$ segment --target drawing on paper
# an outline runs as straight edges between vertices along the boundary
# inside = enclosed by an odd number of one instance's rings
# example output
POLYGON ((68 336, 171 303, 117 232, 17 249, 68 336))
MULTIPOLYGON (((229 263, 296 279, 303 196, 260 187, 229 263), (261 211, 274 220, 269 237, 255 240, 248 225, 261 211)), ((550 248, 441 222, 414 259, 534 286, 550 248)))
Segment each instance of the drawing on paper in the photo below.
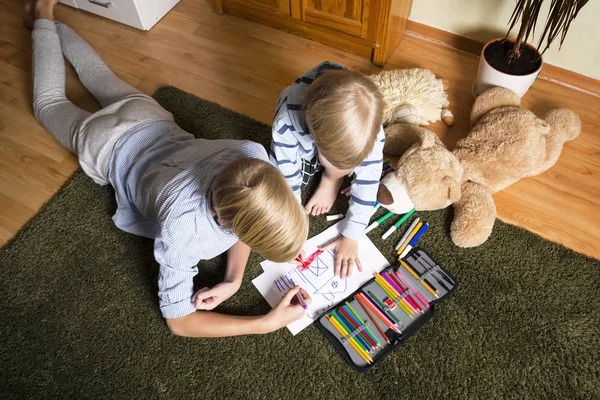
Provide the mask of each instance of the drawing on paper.
MULTIPOLYGON (((340 278, 334 275, 335 257, 333 250, 328 250, 317 257, 310 265, 308 269, 302 271, 297 268, 292 268, 284 275, 274 280, 274 284, 277 291, 282 294, 286 292, 291 288, 295 286, 292 281, 305 283, 303 286, 310 296, 321 295, 328 305, 325 310, 332 306, 336 295, 345 293, 347 286, 347 278, 340 278)), ((324 311, 318 310, 313 318, 321 314, 324 311)))

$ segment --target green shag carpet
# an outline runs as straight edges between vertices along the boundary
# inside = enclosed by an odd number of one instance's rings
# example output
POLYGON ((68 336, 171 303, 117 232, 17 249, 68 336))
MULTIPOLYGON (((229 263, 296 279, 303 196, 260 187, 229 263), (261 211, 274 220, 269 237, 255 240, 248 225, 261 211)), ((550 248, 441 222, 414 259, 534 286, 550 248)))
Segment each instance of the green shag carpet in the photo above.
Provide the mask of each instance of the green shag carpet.
MULTIPOLYGON (((0 398, 188 399, 378 399, 407 398, 422 399, 565 398, 600 398, 600 263, 497 220, 493 235, 482 247, 461 250, 452 244, 448 234, 452 211, 447 210, 417 214, 432 226, 419 242, 458 279, 459 289, 438 307, 438 314, 415 335, 371 371, 358 375, 348 366, 314 325, 294 338, 286 329, 267 335, 217 339, 188 339, 171 335, 159 313, 156 294, 158 267, 152 256, 153 242, 117 230, 110 219, 115 209, 112 189, 96 185, 80 171, 0 253, 0 398)), ((268 146, 270 127, 171 87, 163 87, 154 95, 184 129, 202 137, 251 139, 268 146)), ((260 273, 260 256, 252 254, 241 291, 217 310, 222 312, 251 315, 265 313, 270 309, 250 281, 260 273)), ((197 285, 214 285, 223 278, 224 257, 201 263, 197 285)), ((389 221, 369 236, 391 262, 394 244, 399 238, 399 232, 383 243, 379 238, 393 221, 389 221)), ((311 219, 311 236, 328 227, 323 217, 311 219)), ((342 196, 332 213, 343 212, 348 204, 342 196)))

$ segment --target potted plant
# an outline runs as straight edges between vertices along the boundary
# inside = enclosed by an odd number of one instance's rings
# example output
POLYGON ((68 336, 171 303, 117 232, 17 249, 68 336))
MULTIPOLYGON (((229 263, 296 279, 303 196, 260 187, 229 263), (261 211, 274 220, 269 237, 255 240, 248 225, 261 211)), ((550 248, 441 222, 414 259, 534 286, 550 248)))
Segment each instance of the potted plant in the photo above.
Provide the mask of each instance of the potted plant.
POLYGON ((539 14, 544 0, 517 0, 516 5, 509 22, 510 26, 505 37, 492 40, 485 45, 482 50, 479 63, 477 85, 477 92, 481 93, 491 87, 498 86, 508 88, 522 97, 533 83, 541 70, 543 62, 542 55, 559 35, 561 48, 571 23, 589 0, 552 0, 546 23, 536 48, 527 42, 530 36, 534 33, 539 14), (516 39, 509 39, 508 35, 520 19, 520 27, 516 39), (546 47, 540 52, 540 47, 545 40, 546 47))

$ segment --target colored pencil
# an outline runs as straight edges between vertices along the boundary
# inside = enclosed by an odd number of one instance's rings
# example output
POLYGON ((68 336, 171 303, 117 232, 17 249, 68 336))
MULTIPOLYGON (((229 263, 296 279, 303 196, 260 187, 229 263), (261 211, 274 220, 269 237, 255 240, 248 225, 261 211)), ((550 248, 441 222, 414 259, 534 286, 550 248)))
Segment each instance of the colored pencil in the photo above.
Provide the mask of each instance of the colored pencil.
MULTIPOLYGON (((422 282, 425 282, 429 287, 430 291, 437 296, 436 294, 439 294, 439 291, 436 289, 431 289, 435 287, 427 278, 422 278, 421 283, 422 282)), ((422 277, 422 274, 420 273, 415 269, 411 269, 410 271, 416 279, 418 279, 422 277)), ((436 277, 432 275, 438 282, 440 281, 436 277)), ((426 271, 424 272, 427 272, 427 268, 426 271)))
POLYGON ((393 288, 387 280, 380 274, 376 274, 375 276, 377 281, 378 278, 381 282, 393 296, 392 298, 395 299, 399 297, 400 297, 400 293, 394 288, 393 288))
POLYGON ((385 341, 389 344, 391 344, 390 340, 381 328, 374 315, 371 314, 371 311, 369 311, 369 307, 364 303, 363 304, 363 299, 357 295, 355 295, 355 299, 359 304, 363 310, 367 315, 367 316, 373 323, 378 331, 385 341))
MULTIPOLYGON (((400 295, 380 274, 375 274, 375 280, 391 299, 395 301, 400 295)), ((406 301, 402 300, 397 304, 409 317, 413 318, 410 310, 413 307, 407 307, 406 301)))
MULTIPOLYGON (((408 271, 413 275, 415 279, 419 280, 419 275, 417 275, 415 271, 406 264, 403 260, 399 259, 398 259, 401 264, 408 271)), ((425 281, 421 280, 422 281, 419 281, 430 293, 436 297, 439 297, 436 293, 425 281)))
MULTIPOLYGON (((354 309, 349 302, 346 301, 345 304, 354 316, 360 325, 361 325, 365 324, 365 320, 364 322, 359 315, 354 309)), ((378 346, 380 346, 380 342, 379 341, 368 326, 364 327, 369 334, 373 339, 374 339, 378 346)))
POLYGON ((404 292, 408 293, 406 297, 412 305, 420 311, 423 312, 423 311, 421 307, 417 301, 412 297, 412 294, 405 289, 395 275, 396 274, 389 273, 388 275, 393 279, 398 286, 402 291, 402 295, 404 292))
MULTIPOLYGON (((384 303, 379 299, 372 293, 372 292, 368 291, 367 292, 368 297, 372 299, 381 309, 385 311, 386 307, 384 303)), ((397 324, 401 323, 398 317, 395 316, 394 313, 387 309, 386 314, 387 315, 397 324)))
MULTIPOLYGON (((360 325, 351 314, 351 312, 345 306, 341 306, 338 310, 343 314, 353 327, 353 330, 359 329, 360 325)), ((363 340, 369 343, 372 349, 377 347, 376 343, 366 332, 363 327, 359 333, 363 340)))
MULTIPOLYGON (((366 362, 370 364, 372 361, 371 357, 358 346, 353 337, 347 342, 359 355, 366 362)), ((325 315, 327 319, 342 336, 345 337, 349 334, 343 328, 334 318, 329 315, 325 315)))
MULTIPOLYGON (((403 292, 388 274, 384 272, 381 275, 394 290, 398 293, 397 297, 401 297, 401 296, 403 292)), ((417 313, 417 309, 406 299, 406 295, 400 302, 399 304, 403 305, 409 310, 410 314, 417 313)))
MULTIPOLYGON (((353 330, 352 326, 346 321, 345 321, 335 310, 330 312, 330 316, 331 314, 340 324, 343 327, 347 330, 348 334, 352 332, 353 330)), ((352 337, 360 344, 361 348, 367 352, 368 354, 370 351, 370 346, 365 343, 359 335, 356 335, 352 337)))
POLYGON ((357 294, 363 301, 384 323, 387 326, 394 331, 399 332, 399 329, 388 316, 381 311, 373 303, 363 292, 357 294))
POLYGON ((405 214, 391 227, 382 235, 382 239, 385 240, 403 224, 415 211, 414 207, 412 210, 411 210, 405 214))
POLYGON ((429 303, 425 300, 421 294, 413 288, 410 284, 402 275, 399 271, 394 272, 398 277, 407 287, 410 291, 412 291, 425 307, 428 308, 430 307, 429 303))
POLYGON ((409 244, 412 239, 417 233, 423 224, 421 223, 423 222, 419 222, 411 232, 408 236, 404 242, 399 248, 397 251, 397 254, 400 254, 404 251, 405 247, 409 244))
POLYGON ((389 297, 393 300, 396 298, 380 280, 381 279, 376 276, 375 277, 375 281, 388 296, 389 297))

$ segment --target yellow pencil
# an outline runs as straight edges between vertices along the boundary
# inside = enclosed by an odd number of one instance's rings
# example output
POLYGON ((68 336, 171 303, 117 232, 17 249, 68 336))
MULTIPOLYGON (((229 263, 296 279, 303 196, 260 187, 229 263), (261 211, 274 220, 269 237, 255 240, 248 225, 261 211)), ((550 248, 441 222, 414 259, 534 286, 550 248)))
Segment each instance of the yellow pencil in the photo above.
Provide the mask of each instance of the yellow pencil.
MULTIPOLYGON (((372 363, 372 358, 356 343, 356 339, 353 338, 349 340, 348 339, 348 343, 367 363, 372 363)), ((347 330, 338 323, 332 316, 326 315, 329 321, 338 331, 344 337, 348 335, 347 330)))
MULTIPOLYGON (((355 343, 356 339, 352 338, 352 339, 348 340, 348 344, 359 354, 364 361, 370 364, 372 362, 372 358, 362 349, 355 343)), ((345 328, 344 328, 332 317, 326 314, 326 317, 331 324, 336 328, 340 334, 344 337, 348 335, 348 333, 345 328)))
MULTIPOLYGON (((403 265, 405 269, 411 273, 418 281, 419 277, 405 262, 400 259, 399 258, 399 262, 403 265)), ((420 281, 420 282, 430 293, 436 297, 439 297, 435 291, 425 282, 424 281, 420 281)))
MULTIPOLYGON (((384 278, 379 274, 375 274, 375 280, 380 283, 380 286, 385 286, 381 288, 394 300, 401 296, 396 289, 384 278)), ((416 311, 410 304, 406 299, 402 299, 398 304, 403 306, 408 310, 408 315, 412 317, 411 314, 416 313, 416 311)))
POLYGON ((375 274, 375 278, 377 279, 389 290, 393 297, 393 299, 400 297, 400 295, 396 289, 384 278, 379 274, 375 274))
POLYGON ((397 254, 402 254, 402 253, 406 247, 408 245, 419 230, 423 224, 422 222, 419 222, 412 231, 405 241, 400 247, 397 251, 397 254))

